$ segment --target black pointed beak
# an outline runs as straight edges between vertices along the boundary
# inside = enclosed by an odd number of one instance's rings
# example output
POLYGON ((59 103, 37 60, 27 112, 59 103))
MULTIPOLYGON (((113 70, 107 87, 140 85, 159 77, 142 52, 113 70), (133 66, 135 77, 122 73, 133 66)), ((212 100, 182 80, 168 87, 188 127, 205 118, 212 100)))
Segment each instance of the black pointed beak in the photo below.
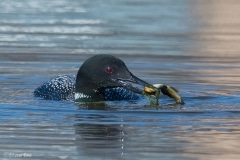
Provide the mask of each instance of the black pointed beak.
POLYGON ((154 86, 137 77, 132 74, 130 74, 130 78, 128 79, 116 79, 116 82, 122 86, 122 87, 130 90, 136 93, 141 94, 143 93, 144 89, 144 87, 156 88, 154 86), (138 87, 134 86, 133 84, 136 84, 140 86, 138 87), (143 88, 140 88, 141 87, 143 88))

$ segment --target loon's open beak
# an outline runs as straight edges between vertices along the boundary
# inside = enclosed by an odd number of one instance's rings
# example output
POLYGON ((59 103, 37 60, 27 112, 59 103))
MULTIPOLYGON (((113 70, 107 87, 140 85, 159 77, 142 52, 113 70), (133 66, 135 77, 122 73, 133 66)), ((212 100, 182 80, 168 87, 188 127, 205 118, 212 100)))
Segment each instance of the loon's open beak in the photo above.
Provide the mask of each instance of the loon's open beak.
POLYGON ((131 73, 130 78, 126 79, 116 79, 116 82, 121 85, 121 86, 134 92, 139 94, 143 94, 144 90, 144 87, 155 88, 154 86, 137 77, 132 74, 131 73), (142 88, 137 87, 132 84, 136 84, 142 87, 142 88))

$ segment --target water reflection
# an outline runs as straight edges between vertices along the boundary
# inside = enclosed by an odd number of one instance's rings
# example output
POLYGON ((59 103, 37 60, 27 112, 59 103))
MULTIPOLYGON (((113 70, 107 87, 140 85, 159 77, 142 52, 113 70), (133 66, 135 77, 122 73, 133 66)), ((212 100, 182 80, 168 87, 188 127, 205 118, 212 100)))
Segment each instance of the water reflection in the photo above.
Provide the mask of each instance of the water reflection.
MULTIPOLYGON (((76 124, 75 127, 75 134, 79 134, 79 138, 76 138, 75 145, 76 143, 78 153, 84 155, 88 157, 103 158, 113 159, 118 158, 122 156, 124 152, 124 144, 125 138, 124 136, 125 134, 121 125, 116 125, 112 124, 108 125, 83 123, 81 124, 76 124)), ((96 117, 97 119, 101 117, 96 117)))
POLYGON ((182 110, 181 112, 129 112, 114 111, 114 112, 104 110, 96 112, 92 110, 87 114, 77 114, 74 127, 75 129, 75 134, 78 135, 75 142, 77 147, 78 153, 84 156, 95 158, 113 159, 117 158, 128 158, 134 155, 138 159, 139 157, 143 158, 156 159, 163 155, 165 158, 192 159, 205 159, 211 157, 211 159, 218 159, 220 153, 222 157, 227 158, 230 154, 230 158, 236 158, 238 155, 239 142, 235 140, 239 138, 238 133, 240 133, 239 126, 240 121, 236 112, 204 112, 200 111, 196 112, 191 112, 182 110))
POLYGON ((79 114, 75 115, 75 120, 76 122, 74 126, 75 130, 75 134, 79 135, 76 139, 76 144, 78 153, 91 158, 95 158, 114 159, 118 158, 122 156, 124 151, 124 136, 125 134, 123 129, 123 124, 119 124, 119 115, 109 114, 107 113, 108 107, 105 102, 99 102, 95 103, 78 103, 77 105, 80 111, 83 111, 83 109, 87 109, 91 112, 88 114, 79 114))
POLYGON ((196 158, 200 160, 209 159, 215 160, 222 159, 239 159, 239 152, 238 148, 240 147, 238 140, 240 137, 239 135, 240 131, 240 127, 239 123, 240 123, 238 115, 233 115, 229 117, 217 118, 219 117, 213 118, 198 120, 198 124, 193 125, 191 128, 191 133, 181 134, 177 136, 177 139, 184 141, 188 141, 187 145, 184 147, 188 157, 196 158))
POLYGON ((199 0, 194 3, 192 12, 197 20, 198 21, 193 22, 197 28, 195 29, 197 44, 194 50, 198 53, 196 58, 199 61, 194 64, 198 68, 190 69, 189 67, 190 75, 196 80, 195 83, 200 84, 207 85, 211 88, 212 86, 216 86, 216 90, 212 90, 204 91, 208 94, 216 94, 220 96, 226 96, 230 95, 239 96, 238 92, 240 87, 239 80, 240 71, 239 68, 240 66, 236 59, 239 59, 239 55, 240 47, 239 43, 240 37, 239 29, 240 25, 239 17, 240 13, 239 7, 240 5, 240 1, 231 0, 227 2, 223 0, 215 1, 213 0, 206 2, 199 0))
POLYGON ((215 56, 238 56, 240 48, 239 44, 240 36, 239 30, 240 24, 239 18, 240 14, 239 5, 240 5, 240 1, 232 0, 227 1, 221 0, 216 1, 212 0, 207 2, 199 0, 194 4, 194 10, 192 13, 196 15, 197 22, 195 20, 197 30, 195 31, 198 33, 196 37, 198 40, 199 44, 198 48, 202 55, 215 56))

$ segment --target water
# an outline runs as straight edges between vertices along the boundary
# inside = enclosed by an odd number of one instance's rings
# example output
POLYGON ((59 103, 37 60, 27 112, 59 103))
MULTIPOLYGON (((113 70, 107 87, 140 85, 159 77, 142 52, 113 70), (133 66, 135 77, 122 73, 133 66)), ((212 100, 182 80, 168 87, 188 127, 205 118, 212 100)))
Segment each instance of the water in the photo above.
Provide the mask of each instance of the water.
POLYGON ((0 131, 0 159, 65 159, 69 160, 82 159, 129 159, 133 160, 146 159, 187 159, 191 160, 214 159, 239 159, 240 117, 239 50, 240 2, 233 0, 214 0, 210 1, 194 0, 173 1, 155 0, 146 1, 138 0, 110 0, 106 1, 100 0, 93 1, 77 0, 40 1, 34 0, 1 0, 0 39, 0 131), (175 105, 172 99, 161 97, 159 109, 149 107, 146 99, 130 102, 109 102, 97 104, 98 108, 86 104, 80 105, 67 101, 53 101, 43 100, 33 97, 32 93, 34 89, 42 83, 59 74, 75 74, 83 61, 92 55, 102 53, 112 54, 124 60, 130 70, 139 77, 151 83, 165 83, 178 88, 186 103, 185 105, 175 105))

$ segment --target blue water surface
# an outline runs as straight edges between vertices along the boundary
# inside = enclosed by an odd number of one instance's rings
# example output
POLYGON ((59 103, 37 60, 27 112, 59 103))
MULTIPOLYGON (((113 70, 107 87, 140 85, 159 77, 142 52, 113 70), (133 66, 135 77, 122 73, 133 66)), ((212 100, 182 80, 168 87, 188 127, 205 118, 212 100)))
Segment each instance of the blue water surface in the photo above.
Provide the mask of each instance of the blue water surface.
POLYGON ((239 50, 240 28, 238 2, 232 0, 226 1, 220 0, 216 1, 186 0, 181 1, 167 0, 151 0, 147 1, 139 0, 98 0, 94 1, 80 0, 60 0, 54 1, 38 0, 0 0, 0 8, 0 100, 0 159, 50 159, 54 160, 101 159, 169 159, 191 160, 210 159, 239 159, 240 119, 239 50), (162 83, 173 86, 178 89, 186 105, 178 105, 171 99, 162 95, 159 100, 160 104, 158 108, 149 106, 148 99, 142 99, 138 101, 114 102, 105 102, 93 104, 77 104, 72 101, 52 101, 34 97, 32 93, 42 83, 59 74, 76 74, 82 63, 90 56, 103 53, 115 55, 124 61, 132 73, 150 83, 162 83))

